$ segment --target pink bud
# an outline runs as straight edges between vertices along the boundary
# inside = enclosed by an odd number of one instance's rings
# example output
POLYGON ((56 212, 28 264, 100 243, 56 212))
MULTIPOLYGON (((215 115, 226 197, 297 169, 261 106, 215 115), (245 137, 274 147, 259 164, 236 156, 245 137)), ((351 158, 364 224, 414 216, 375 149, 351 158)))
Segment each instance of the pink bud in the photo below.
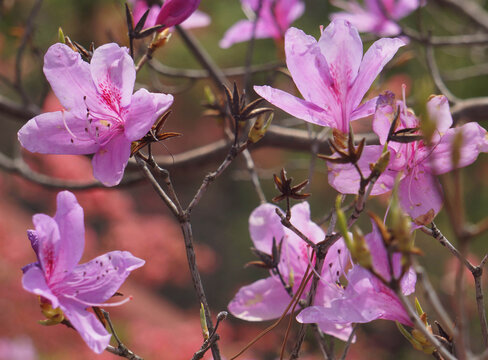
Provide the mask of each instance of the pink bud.
POLYGON ((200 3, 200 0, 166 0, 162 6, 156 20, 156 25, 164 25, 164 28, 168 28, 179 24, 186 20, 198 7, 200 3))

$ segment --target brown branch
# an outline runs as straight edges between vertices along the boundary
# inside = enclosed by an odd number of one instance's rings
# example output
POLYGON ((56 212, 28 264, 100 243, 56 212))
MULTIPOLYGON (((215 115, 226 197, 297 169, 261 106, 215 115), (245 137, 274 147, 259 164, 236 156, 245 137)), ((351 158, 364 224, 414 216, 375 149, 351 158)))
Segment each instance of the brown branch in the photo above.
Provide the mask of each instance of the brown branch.
POLYGON ((108 312, 102 309, 100 309, 107 323, 112 334, 118 345, 116 348, 110 345, 104 350, 118 356, 126 358, 130 360, 144 360, 125 346, 118 337, 108 312))
POLYGON ((477 2, 470 0, 436 0, 439 4, 443 5, 447 5, 455 9, 457 13, 463 14, 470 19, 470 22, 476 24, 488 32, 488 12, 481 6, 477 2))
POLYGON ((417 42, 424 44, 428 44, 439 47, 442 46, 463 46, 484 45, 488 45, 488 34, 484 33, 467 34, 463 35, 439 36, 425 36, 410 28, 402 27, 402 34, 417 42))

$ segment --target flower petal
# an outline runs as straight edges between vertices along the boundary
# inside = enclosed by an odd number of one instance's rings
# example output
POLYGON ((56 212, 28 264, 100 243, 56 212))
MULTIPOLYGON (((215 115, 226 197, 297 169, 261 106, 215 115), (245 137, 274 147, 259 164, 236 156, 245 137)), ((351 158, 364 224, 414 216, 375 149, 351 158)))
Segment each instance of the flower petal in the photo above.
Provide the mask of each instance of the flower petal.
POLYGON ((211 24, 211 19, 209 15, 201 11, 197 10, 190 16, 190 17, 180 24, 182 28, 189 29, 206 27, 211 24))
POLYGON ((255 248, 268 254, 271 254, 272 248, 273 238, 275 238, 277 246, 285 235, 283 226, 278 215, 276 213, 277 207, 271 204, 262 204, 252 212, 249 218, 249 231, 255 248))
POLYGON ((341 113, 341 108, 336 93, 332 91, 332 87, 333 81, 329 72, 329 67, 317 44, 317 42, 313 36, 306 35, 303 31, 295 28, 290 28, 285 35, 285 49, 287 66, 296 85, 305 100, 315 104, 322 108, 330 107, 336 118, 340 119, 341 113))
MULTIPOLYGON (((334 82, 334 86, 342 101, 345 102, 347 92, 357 76, 363 54, 363 49, 362 42, 359 36, 358 30, 348 22, 340 19, 337 19, 330 23, 323 32, 318 42, 318 44, 329 66, 329 71, 334 82)), ((354 109, 359 103, 352 108, 354 109)))
POLYGON ((376 106, 378 98, 379 97, 375 97, 375 98, 369 100, 364 103, 358 107, 351 113, 350 120, 351 121, 357 120, 375 114, 376 106))
POLYGON ((126 138, 124 134, 116 134, 106 146, 98 150, 98 151, 94 156, 92 160, 94 177, 100 181, 106 186, 114 186, 119 184, 123 176, 125 168, 128 162, 130 155, 131 142, 126 138))
POLYGON ((158 118, 170 107, 173 102, 173 96, 169 95, 149 92, 145 89, 141 89, 132 95, 129 113, 127 115, 125 125, 125 135, 128 140, 133 141, 140 139, 147 133, 158 118))
POLYGON ((89 312, 82 307, 75 303, 70 302, 68 299, 63 299, 61 306, 64 313, 70 322, 80 335, 91 350, 98 354, 102 353, 110 343, 111 336, 94 314, 89 312))
POLYGON ((58 261, 62 259, 64 272, 71 272, 73 268, 77 265, 81 258, 83 253, 85 241, 84 215, 83 210, 77 201, 76 197, 70 191, 63 191, 58 193, 57 198, 57 209, 54 218, 58 226, 61 241, 59 246, 58 261))
POLYGON ((72 296, 77 299, 71 299, 74 301, 79 300, 80 304, 87 303, 103 303, 112 297, 132 271, 144 265, 144 261, 134 256, 130 252, 124 251, 112 251, 96 258, 84 264, 78 266, 68 276, 65 281, 57 286, 57 291, 66 295, 72 296))
POLYGON ((96 89, 91 78, 90 67, 89 63, 82 60, 80 54, 74 51, 64 44, 56 43, 49 48, 44 58, 44 73, 58 99, 66 110, 81 119, 86 118, 87 110, 87 106, 84 99, 96 96, 96 89))
POLYGON ((402 208, 414 219, 426 214, 432 209, 436 215, 439 212, 442 206, 443 199, 441 194, 442 190, 439 181, 431 174, 426 172, 425 168, 418 166, 416 170, 416 174, 409 174, 399 182, 399 198, 402 208))
POLYGON ((277 318, 282 314, 290 302, 291 298, 279 280, 273 277, 259 280, 249 285, 240 288, 233 300, 229 303, 228 308, 233 315, 241 319, 249 321, 262 321, 277 318))
POLYGON ((53 294, 51 290, 46 283, 43 271, 39 266, 30 266, 23 275, 22 280, 22 285, 25 290, 37 295, 41 296, 47 299, 51 302, 53 308, 59 307, 59 302, 57 297, 53 294))
POLYGON ((405 45, 403 41, 397 38, 383 38, 375 42, 368 50, 365 54, 360 66, 358 75, 351 87, 348 97, 348 106, 350 106, 349 112, 358 106, 375 79, 384 67, 391 59, 395 55, 399 48, 405 45))
POLYGON ((86 137, 85 132, 86 122, 75 117, 72 113, 64 111, 58 111, 41 114, 28 121, 18 132, 18 137, 19 141, 24 148, 32 152, 47 154, 70 154, 74 155, 94 153, 99 147, 93 140, 86 137))
MULTIPOLYGON (((328 162, 328 181, 331 186, 338 191, 344 194, 354 194, 358 192, 360 184, 360 177, 354 166, 350 164, 335 164, 328 162)), ((369 164, 374 163, 379 159, 383 151, 383 146, 379 145, 368 145, 364 147, 363 152, 358 164, 364 176, 367 177, 371 172, 369 164)), ((370 195, 378 195, 389 191, 393 188, 398 172, 388 167, 380 176, 376 182, 370 195)), ((391 154, 390 159, 395 157, 394 151, 390 150, 391 154)))
POLYGON ((435 174, 443 174, 457 168, 468 166, 476 160, 480 152, 486 152, 488 143, 486 130, 476 123, 472 122, 460 127, 449 129, 434 148, 430 157, 426 159, 430 167, 435 174), (459 151, 459 160, 455 167, 453 163, 453 156, 452 152, 455 140, 462 133, 462 142, 459 151))
POLYGON ((254 89, 259 95, 274 105, 293 116, 311 123, 317 124, 323 126, 337 127, 336 122, 329 110, 321 108, 313 103, 298 98, 290 94, 280 90, 272 88, 269 86, 255 86, 254 89))
MULTIPOLYGON (((240 20, 227 30, 223 37, 219 43, 219 46, 224 49, 226 49, 236 43, 244 42, 250 40, 252 36, 254 25, 254 21, 244 20, 240 20)), ((280 36, 279 32, 277 31, 276 27, 269 23, 264 21, 258 21, 258 24, 256 25, 255 38, 260 39, 280 36)))
POLYGON ((98 47, 94 52, 91 60, 90 67, 92 78, 98 91, 97 97, 100 105, 108 111, 120 115, 123 109, 130 104, 134 86, 136 74, 134 63, 127 51, 126 47, 120 47, 114 43, 110 43, 98 47))
POLYGON ((435 123, 437 131, 442 135, 452 126, 453 122, 452 116, 450 111, 448 99, 442 95, 438 95, 430 98, 430 99, 427 103, 427 108, 429 119, 435 123))

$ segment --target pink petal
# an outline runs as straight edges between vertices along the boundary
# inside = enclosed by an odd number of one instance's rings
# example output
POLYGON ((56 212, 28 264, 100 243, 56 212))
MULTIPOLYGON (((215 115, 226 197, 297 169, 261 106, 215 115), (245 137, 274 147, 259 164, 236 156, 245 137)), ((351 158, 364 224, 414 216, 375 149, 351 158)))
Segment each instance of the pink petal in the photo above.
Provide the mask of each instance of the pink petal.
MULTIPOLYGON (((328 162, 328 166, 329 170, 328 175, 329 184, 340 193, 347 194, 356 194, 359 189, 360 177, 356 169, 350 164, 335 164, 328 162)), ((365 177, 369 176, 370 172, 369 164, 374 163, 379 159, 383 151, 383 146, 379 145, 366 145, 358 164, 365 177)), ((381 174, 373 188, 371 195, 378 195, 389 191, 393 188, 398 172, 391 169, 392 168, 387 168, 383 174, 381 174)), ((394 159, 395 155, 392 150, 390 157, 394 159)))
POLYGON ((435 174, 443 174, 457 168, 468 166, 476 160, 480 152, 486 152, 488 143, 486 134, 486 130, 476 123, 472 122, 456 128, 449 129, 434 148, 430 157, 425 160, 435 174), (460 132, 462 135, 462 144, 459 150, 460 159, 456 167, 452 164, 452 153, 453 143, 460 132))
POLYGON ((41 296, 45 298, 51 302, 53 308, 59 307, 59 302, 57 297, 53 294, 51 290, 46 283, 45 277, 43 272, 40 267, 36 266, 31 266, 24 274, 22 278, 22 285, 25 290, 37 295, 41 296))
MULTIPOLYGON (((356 28, 346 21, 338 19, 331 22, 323 32, 318 42, 320 48, 329 66, 329 71, 334 82, 334 86, 342 102, 345 103, 346 98, 349 87, 353 84, 358 72, 363 54, 362 42, 356 28)), ((360 103, 358 102, 352 109, 353 109, 360 103)))
POLYGON ((131 147, 131 142, 126 138, 124 134, 121 133, 114 136, 104 148, 99 149, 92 159, 93 171, 94 177, 100 181, 106 186, 114 186, 120 183, 123 176, 124 170, 129 160, 131 147))
POLYGON ((125 135, 128 140, 133 141, 140 139, 149 131, 155 122, 171 105, 173 101, 173 96, 169 95, 149 92, 145 89, 141 89, 132 95, 132 98, 129 111, 127 115, 125 123, 125 135))
POLYGON ((360 103, 375 79, 384 67, 391 59, 395 55, 399 48, 405 45, 403 41, 397 38, 392 39, 388 38, 384 38, 375 42, 368 50, 365 54, 360 66, 358 75, 351 87, 348 97, 348 104, 351 110, 355 109, 360 103))
POLYGON ((373 231, 365 236, 365 239, 370 252, 372 258, 373 266, 376 272, 388 281, 391 279, 391 272, 390 263, 388 259, 388 254, 378 229, 376 225, 372 222, 373 231))
MULTIPOLYGON (((326 257, 324 261, 324 265, 322 273, 322 285, 327 286, 323 283, 325 282, 329 283, 336 291, 336 282, 338 282, 340 277, 344 274, 349 265, 350 261, 350 254, 342 238, 340 238, 328 251, 326 257)), ((330 291, 325 291, 325 294, 330 297, 330 291)), ((323 298, 322 301, 326 301, 323 298)))
POLYGON ((59 101, 68 112, 81 119, 86 119, 87 107, 84 98, 90 98, 96 96, 96 89, 91 78, 90 65, 86 62, 82 60, 80 54, 63 44, 58 43, 51 46, 48 50, 44 58, 44 73, 59 101))
MULTIPOLYGON (((325 239, 325 234, 323 230, 315 223, 311 219, 310 206, 308 202, 305 201, 295 205, 291 209, 291 223, 310 239, 312 242, 317 243, 325 239)), ((284 231, 292 231, 287 229, 284 231)), ((300 239, 300 243, 304 241, 300 239)), ((297 235, 293 233, 294 236, 298 236, 297 235)))
POLYGON ((415 292, 415 287, 417 279, 417 276, 415 271, 412 266, 403 277, 400 282, 401 289, 403 294, 407 296, 415 292))
POLYGON ((62 310, 73 326, 78 332, 90 349, 99 354, 103 352, 109 344, 111 336, 94 314, 87 311, 81 306, 66 299, 65 298, 61 306, 62 310))
POLYGON ((249 321, 262 321, 277 318, 282 314, 290 302, 291 298, 279 280, 273 277, 259 280, 249 285, 242 287, 228 306, 229 311, 235 316, 241 319, 249 321))
POLYGON ((352 112, 350 117, 350 121, 352 121, 364 118, 369 116, 375 114, 376 106, 378 98, 379 97, 375 97, 375 98, 369 100, 362 104, 358 107, 352 112))
MULTIPOLYGON (((133 10, 134 24, 137 24, 144 14, 149 8, 147 4, 146 0, 136 0, 133 10)), ((144 28, 148 28, 154 26, 158 15, 160 10, 160 6, 154 5, 150 7, 149 13, 144 24, 144 28)))
POLYGON ((255 248, 268 254, 271 254, 273 239, 273 237, 278 245, 285 235, 283 226, 278 215, 276 213, 277 206, 269 204, 262 204, 252 212, 249 218, 249 231, 255 248))
POLYGON ((32 152, 47 154, 73 154, 73 155, 94 153, 100 147, 91 139, 87 138, 85 131, 86 122, 76 117, 71 113, 64 111, 58 111, 41 114, 28 121, 18 132, 18 137, 19 141, 23 147, 32 152))
POLYGON ((443 134, 452 126, 453 122, 452 116, 450 111, 448 99, 442 95, 438 95, 430 98, 430 99, 427 103, 427 109, 430 120, 436 124, 437 131, 441 134, 443 134))
POLYGON ((332 113, 334 113, 334 117, 340 119, 341 117, 341 109, 337 95, 332 89, 333 81, 330 74, 328 65, 317 44, 317 42, 313 36, 306 35, 303 31, 295 28, 290 28, 285 35, 285 49, 287 66, 296 85, 305 100, 315 104, 322 108, 330 107, 332 113))
POLYGON ((58 292, 68 295, 72 295, 81 303, 103 303, 110 299, 120 287, 132 271, 144 265, 145 261, 133 256, 130 252, 124 251, 112 251, 76 267, 63 283, 58 285, 58 292))
POLYGON ((58 259, 63 261, 62 265, 65 272, 71 272, 73 268, 77 265, 81 258, 83 253, 85 240, 84 216, 82 207, 78 203, 76 197, 70 191, 63 191, 58 193, 57 198, 57 209, 54 218, 58 227, 61 241, 59 245, 58 259))
MULTIPOLYGON (((326 322, 320 322, 317 324, 321 331, 327 334, 335 337, 343 341, 347 341, 349 338, 352 331, 352 325, 348 324, 338 324, 326 322)), ((356 338, 355 335, 351 343, 355 343, 356 338)))
POLYGON ((254 89, 259 95, 274 105, 293 116, 311 123, 317 124, 323 126, 337 127, 336 123, 329 109, 323 109, 313 103, 303 100, 283 91, 266 86, 255 86, 254 89))
MULTIPOLYGON (((254 25, 254 21, 244 20, 240 20, 227 30, 223 37, 219 43, 219 46, 224 49, 226 49, 236 43, 243 42, 247 41, 251 39, 254 25)), ((256 28, 255 37, 256 39, 271 38, 275 38, 281 36, 276 27, 271 24, 267 22, 262 21, 258 21, 256 28)))
POLYGON ((397 0, 395 3, 395 7, 392 13, 393 18, 396 19, 400 19, 408 15, 414 11, 419 7, 425 5, 425 0, 397 0))
MULTIPOLYGON (((297 19, 302 16, 305 10, 305 5, 302 1, 298 0, 281 0, 276 3, 275 12, 277 20, 283 30, 285 30, 297 19)), ((272 4, 269 5, 272 6, 272 4)))
POLYGON ((211 19, 209 15, 201 11, 197 10, 188 18, 188 19, 181 23, 181 26, 186 29, 190 29, 197 28, 206 27, 211 24, 211 19))
POLYGON ((65 276, 64 269, 64 265, 69 265, 65 258, 59 256, 62 245, 62 240, 60 236, 58 225, 54 219, 47 215, 43 214, 37 214, 33 216, 33 221, 38 237, 38 256, 41 267, 44 272, 47 283, 52 283, 60 280, 65 276))
POLYGON ((126 48, 122 48, 113 42, 99 47, 94 51, 90 66, 92 78, 98 91, 98 101, 106 110, 114 113, 120 115, 123 109, 130 104, 134 86, 136 74, 133 60, 128 53, 126 48))
POLYGON ((419 216, 427 214, 432 209, 435 215, 441 210, 443 199, 441 193, 442 192, 440 184, 436 178, 425 170, 422 166, 418 166, 415 170, 415 174, 409 174, 399 182, 399 198, 402 208, 414 219, 418 218, 419 216))

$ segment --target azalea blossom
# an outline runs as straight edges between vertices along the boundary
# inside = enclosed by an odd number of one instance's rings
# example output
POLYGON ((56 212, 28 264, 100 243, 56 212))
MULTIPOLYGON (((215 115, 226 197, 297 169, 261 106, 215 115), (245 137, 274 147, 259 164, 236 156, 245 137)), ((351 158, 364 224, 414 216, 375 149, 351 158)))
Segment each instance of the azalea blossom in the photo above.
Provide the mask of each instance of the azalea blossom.
MULTIPOLYGON (((292 298, 285 289, 285 284, 290 285, 294 294, 302 281, 310 261, 311 251, 306 243, 293 232, 282 225, 279 217, 276 213, 277 206, 269 204, 263 204, 254 210, 249 219, 249 228, 254 247, 259 251, 272 255, 273 240, 278 247, 281 242, 281 256, 277 267, 280 272, 271 271, 271 276, 257 281, 240 289, 228 306, 230 312, 238 318, 249 321, 263 321, 281 317, 292 298)), ((349 261, 349 253, 342 239, 340 239, 328 251, 321 276, 321 282, 317 290, 317 298, 324 304, 328 304, 333 299, 341 294, 341 289, 336 283, 345 270, 345 268, 349 261)), ((310 209, 307 201, 291 207, 291 223, 310 239, 314 243, 324 240, 325 235, 321 228, 310 220, 310 209)), ((335 324, 327 323, 320 327, 322 331, 346 341, 351 331, 351 324, 335 324)), ((303 291, 302 299, 307 298, 307 291, 303 291)))
POLYGON ((241 20, 228 29, 219 45, 223 48, 228 48, 236 43, 247 41, 251 39, 255 27, 255 38, 260 39, 265 38, 282 39, 286 31, 294 21, 302 15, 305 9, 305 3, 301 0, 262 0, 262 3, 257 23, 255 25, 255 19, 258 15, 256 14, 259 9, 259 4, 261 0, 241 0, 243 10, 249 15, 250 19, 246 20, 241 20))
POLYGON ((34 117, 18 131, 18 138, 23 147, 32 152, 48 154, 95 154, 92 161, 94 176, 106 186, 116 186, 121 180, 130 155, 131 143, 143 137, 151 128, 154 123, 172 104, 173 96, 164 94, 151 93, 142 88, 133 94, 136 73, 134 63, 127 50, 114 43, 103 45, 95 50, 90 63, 83 61, 79 53, 64 44, 58 43, 50 47, 44 58, 44 74, 65 110, 46 113, 34 117))
POLYGON ((354 0, 347 1, 341 0, 335 0, 330 2, 335 6, 341 8, 346 11, 331 14, 331 19, 343 19, 348 21, 356 27, 361 32, 368 32, 376 34, 380 36, 395 36, 401 33, 401 28, 396 22, 416 10, 419 6, 424 5, 425 1, 421 0, 365 0, 364 7, 354 0))
MULTIPOLYGON (((488 142, 486 130, 476 123, 472 122, 456 128, 451 128, 453 122, 447 98, 443 96, 433 96, 427 103, 429 119, 435 123, 436 129, 431 145, 427 145, 423 140, 404 143, 392 141, 388 142, 388 149, 391 153, 389 165, 386 170, 379 178, 372 191, 372 196, 392 190, 396 177, 400 176, 400 180, 398 196, 403 209, 414 219, 425 216, 432 218, 440 211, 442 204, 442 188, 435 175, 443 174, 458 168, 464 167, 474 162, 481 152, 488 152, 488 142), (456 164, 452 163, 454 143, 459 136, 459 159, 456 164)), ((378 134, 381 145, 374 145, 366 146, 358 163, 365 177, 369 175, 369 164, 377 161, 383 150, 383 146, 387 141, 388 133, 397 111, 399 111, 397 131, 404 129, 413 129, 415 135, 419 135, 420 121, 406 106, 403 101, 392 102, 382 97, 379 101, 373 124, 374 131, 378 134)), ((341 165, 329 163, 329 183, 337 190, 342 193, 357 193, 359 186, 359 176, 357 171, 351 164, 341 165)))
POLYGON ((84 219, 83 210, 72 193, 64 191, 57 194, 57 210, 54 218, 44 214, 37 214, 33 216, 34 230, 28 230, 28 238, 37 257, 37 262, 28 265, 23 268, 22 284, 24 289, 41 297, 41 304, 47 303, 54 309, 59 308, 90 348, 97 353, 102 353, 109 343, 111 336, 93 313, 87 311, 88 307, 96 306, 101 307, 117 305, 126 302, 107 304, 103 303, 111 298, 123 283, 131 271, 143 266, 144 261, 125 251, 113 251, 100 256, 84 264, 78 264, 82 256, 84 245, 84 219))
POLYGON ((374 114, 376 104, 376 98, 370 100, 361 105, 360 104, 376 77, 404 43, 399 39, 384 38, 375 42, 363 56, 363 47, 357 29, 348 22, 343 20, 335 20, 321 32, 321 36, 318 41, 313 37, 296 28, 290 28, 285 35, 285 49, 287 66, 296 85, 304 99, 298 98, 286 92, 267 86, 254 86, 255 91, 262 97, 291 115, 308 122, 337 129, 345 133, 349 131, 349 122, 374 114))
MULTIPOLYGON (((298 321, 304 323, 316 323, 320 326, 326 326, 356 323, 366 323, 378 319, 382 319, 396 321, 409 326, 413 325, 398 296, 379 279, 369 271, 355 264, 347 274, 347 284, 341 296, 334 299, 326 305, 306 307, 297 317, 298 321)), ((376 225, 373 225, 373 231, 364 237, 370 252, 374 271, 386 281, 391 281, 392 272, 388 258, 388 254, 376 225)), ((409 295, 415 291, 416 277, 415 271, 410 268, 403 276, 400 281, 401 292, 405 295, 409 295)), ((398 279, 401 275, 401 253, 395 253, 392 257, 393 275, 398 279)))
MULTIPOLYGON (((157 5, 152 5, 150 8, 146 0, 130 0, 129 2, 133 4, 133 11, 134 21, 136 25, 141 18, 148 9, 150 10, 146 19, 145 26, 147 28, 154 26, 158 24, 156 21, 161 10, 161 6, 157 5)), ((196 9, 189 17, 180 24, 183 28, 188 29, 203 27, 205 27, 209 25, 211 21, 210 17, 205 13, 196 9)))

